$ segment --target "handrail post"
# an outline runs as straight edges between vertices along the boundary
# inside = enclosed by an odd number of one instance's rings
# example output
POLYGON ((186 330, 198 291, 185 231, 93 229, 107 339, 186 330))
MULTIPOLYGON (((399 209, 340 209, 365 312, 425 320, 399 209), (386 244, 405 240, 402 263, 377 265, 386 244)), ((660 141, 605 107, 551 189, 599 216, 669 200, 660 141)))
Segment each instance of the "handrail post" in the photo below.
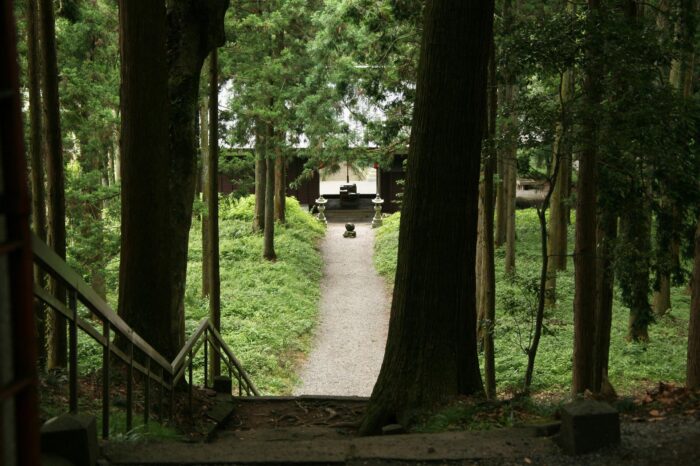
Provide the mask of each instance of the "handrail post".
POLYGON ((105 440, 109 437, 110 407, 110 360, 111 350, 110 327, 110 323, 107 319, 103 319, 103 333, 106 343, 103 349, 103 366, 102 375, 103 379, 102 396, 102 436, 105 440))
POLYGON ((149 420, 150 408, 150 396, 151 374, 151 361, 150 357, 147 357, 146 362, 146 377, 144 391, 144 424, 148 424, 149 420))
POLYGON ((163 395, 165 380, 165 376, 164 369, 160 366, 160 377, 161 381, 158 387, 158 416, 159 422, 163 423, 163 395))
POLYGON ((78 318, 77 311, 77 293, 75 289, 70 289, 69 294, 69 308, 72 314, 69 325, 69 345, 70 349, 69 360, 69 402, 70 412, 74 413, 78 413, 78 390, 77 345, 77 322, 78 318))
POLYGON ((132 335, 128 335, 129 345, 128 343, 129 353, 128 351, 129 363, 127 369, 127 392, 126 397, 127 411, 126 416, 127 432, 132 431, 133 397, 133 339, 132 335))
POLYGON ((193 408, 192 404, 193 392, 193 355, 192 350, 190 350, 189 357, 189 405, 190 415, 193 415, 192 408, 193 408))
POLYGON ((175 393, 175 376, 171 374, 170 378, 171 388, 170 386, 170 391, 169 414, 169 418, 172 423, 174 416, 175 393))
POLYGON ((209 384, 208 381, 209 370, 208 363, 208 350, 209 346, 208 337, 208 330, 205 330, 204 335, 204 387, 207 388, 209 384))

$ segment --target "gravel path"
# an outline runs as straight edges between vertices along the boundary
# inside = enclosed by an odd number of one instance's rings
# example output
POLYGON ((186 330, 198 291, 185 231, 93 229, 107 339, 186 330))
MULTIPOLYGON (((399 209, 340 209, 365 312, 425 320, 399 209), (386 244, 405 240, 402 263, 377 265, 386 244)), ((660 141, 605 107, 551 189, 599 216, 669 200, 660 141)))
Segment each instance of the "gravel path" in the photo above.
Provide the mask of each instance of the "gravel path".
POLYGON ((369 224, 356 224, 357 238, 343 238, 344 223, 329 223, 327 232, 321 246, 325 264, 321 288, 320 314, 313 349, 301 371, 301 382, 295 391, 295 395, 307 394, 349 396, 369 396, 379 373, 383 357, 389 318, 390 300, 385 283, 374 269, 372 258, 374 233, 369 224))

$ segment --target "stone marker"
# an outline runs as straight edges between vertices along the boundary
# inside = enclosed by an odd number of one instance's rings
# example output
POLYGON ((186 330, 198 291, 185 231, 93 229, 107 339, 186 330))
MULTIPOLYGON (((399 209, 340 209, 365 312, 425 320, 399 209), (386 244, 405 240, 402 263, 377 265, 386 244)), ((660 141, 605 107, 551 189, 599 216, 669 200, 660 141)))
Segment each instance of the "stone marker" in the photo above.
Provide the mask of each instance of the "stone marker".
POLYGON ((77 466, 93 466, 97 463, 98 449, 96 422, 93 416, 74 414, 65 414, 48 420, 41 428, 41 449, 43 453, 62 457, 77 466))
POLYGON ((390 424, 383 427, 382 428, 382 434, 385 435, 393 435, 402 434, 406 432, 406 431, 402 425, 398 424, 390 424))
POLYGON ((565 405, 561 411, 561 428, 558 442, 561 448, 568 454, 575 455, 591 452, 610 445, 618 444, 620 440, 620 430, 619 413, 609 404, 594 400, 581 400, 565 405))
POLYGON ((218 393, 223 393, 228 395, 232 395, 232 381, 230 377, 224 376, 214 376, 214 384, 213 389, 218 393))

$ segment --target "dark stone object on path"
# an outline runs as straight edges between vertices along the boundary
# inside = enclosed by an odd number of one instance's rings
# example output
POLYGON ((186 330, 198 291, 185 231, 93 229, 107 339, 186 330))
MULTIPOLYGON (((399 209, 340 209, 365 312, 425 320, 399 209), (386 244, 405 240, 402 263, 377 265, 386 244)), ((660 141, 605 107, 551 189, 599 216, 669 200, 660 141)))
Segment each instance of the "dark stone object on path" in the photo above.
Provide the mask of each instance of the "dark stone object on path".
POLYGON ((222 393, 230 395, 232 392, 232 379, 226 376, 214 376, 214 383, 213 387, 215 392, 222 393))
POLYGON ((565 452, 572 455, 576 455, 591 452, 607 446, 619 444, 620 440, 620 426, 619 413, 613 407, 606 403, 594 400, 583 400, 573 402, 564 406, 561 411, 561 430, 558 439, 558 443, 565 452))
POLYGON ((346 238, 351 237, 349 238, 354 238, 356 237, 355 226, 353 223, 346 223, 345 227, 346 231, 342 235, 346 238))
POLYGON ((41 428, 41 445, 42 453, 59 456, 78 466, 94 466, 97 461, 98 452, 97 433, 95 418, 91 416, 76 414, 65 414, 48 420, 41 428))
POLYGON ((391 435, 402 434, 407 433, 405 429, 402 425, 398 424, 390 424, 383 427, 382 428, 382 434, 385 435, 391 435))

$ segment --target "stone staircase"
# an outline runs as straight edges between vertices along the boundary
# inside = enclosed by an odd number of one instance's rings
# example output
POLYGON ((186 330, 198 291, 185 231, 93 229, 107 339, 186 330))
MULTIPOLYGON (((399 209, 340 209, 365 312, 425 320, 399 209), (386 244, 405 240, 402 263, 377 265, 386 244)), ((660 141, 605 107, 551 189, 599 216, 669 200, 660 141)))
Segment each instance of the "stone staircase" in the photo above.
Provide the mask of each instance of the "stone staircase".
POLYGON ((162 464, 160 465, 286 465, 290 464, 349 465, 425 464, 438 461, 442 464, 470 464, 484 458, 518 458, 552 454, 558 449, 549 438, 544 437, 534 428, 516 428, 474 432, 450 432, 434 434, 411 434, 356 437, 356 430, 365 408, 367 399, 352 397, 302 397, 272 397, 236 398, 231 400, 233 415, 222 424, 215 438, 210 443, 188 443, 168 441, 126 445, 115 442, 103 444, 101 461, 104 465, 127 466, 162 464))

